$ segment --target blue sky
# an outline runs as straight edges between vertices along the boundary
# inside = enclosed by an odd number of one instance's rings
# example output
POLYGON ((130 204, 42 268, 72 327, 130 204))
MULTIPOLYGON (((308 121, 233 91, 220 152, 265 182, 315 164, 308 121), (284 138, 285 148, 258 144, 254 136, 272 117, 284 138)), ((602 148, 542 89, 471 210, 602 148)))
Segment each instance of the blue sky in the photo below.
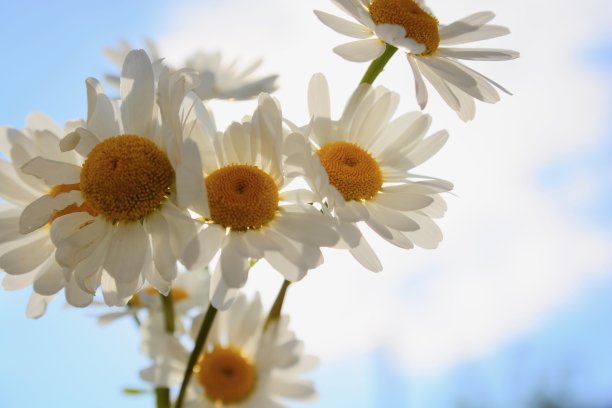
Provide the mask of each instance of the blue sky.
MULTIPOLYGON (((458 401, 475 402, 484 407, 519 407, 539 387, 554 394, 562 389, 584 404, 612 403, 612 353, 608 352, 612 339, 612 279, 605 279, 582 289, 576 295, 532 326, 487 352, 426 375, 407 374, 396 353, 380 345, 359 356, 325 362, 314 374, 322 399, 312 407, 446 408, 458 401)), ((30 111, 43 111, 60 122, 84 115, 86 110, 84 79, 89 76, 100 77, 112 67, 102 56, 101 49, 123 37, 137 44, 144 38, 167 28, 160 11, 168 4, 160 0, 111 3, 102 1, 82 2, 77 0, 49 2, 2 2, 0 12, 6 19, 0 27, 0 49, 4 58, 0 68, 0 124, 21 127, 30 111)), ((0 292, 0 357, 0 408, 12 408, 36 406, 69 408, 92 407, 151 407, 153 401, 147 397, 127 397, 121 394, 121 387, 140 387, 137 371, 147 363, 138 353, 138 333, 129 319, 104 328, 95 324, 95 310, 69 310, 56 300, 46 316, 36 322, 25 319, 24 312, 28 294, 0 292)), ((604 142, 595 149, 585 149, 572 156, 560 156, 533 177, 549 197, 556 198, 565 213, 606 234, 610 233, 612 194, 610 155, 612 151, 612 123, 608 123, 604 142), (575 180, 580 186, 583 180, 595 180, 597 196, 584 201, 564 201, 564 188, 575 180)), ((612 41, 591 46, 582 58, 593 73, 612 72, 612 41)), ((409 281, 402 286, 409 295, 419 283, 409 281)), ((609 82, 605 84, 609 95, 612 87, 609 82)))

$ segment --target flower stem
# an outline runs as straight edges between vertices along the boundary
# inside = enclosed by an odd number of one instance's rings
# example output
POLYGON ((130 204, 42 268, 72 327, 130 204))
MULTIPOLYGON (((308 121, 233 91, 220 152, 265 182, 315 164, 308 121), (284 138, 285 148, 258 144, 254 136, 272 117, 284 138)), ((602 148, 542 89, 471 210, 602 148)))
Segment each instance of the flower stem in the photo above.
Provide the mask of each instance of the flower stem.
POLYGON ((383 70, 383 69, 387 63, 397 50, 397 48, 387 43, 384 53, 370 64, 360 83, 372 84, 374 81, 383 70))
MULTIPOLYGON (((170 294, 166 295, 160 294, 166 332, 173 336, 175 329, 175 315, 173 302, 170 294)), ((171 406, 169 387, 156 387, 155 390, 157 408, 170 408, 171 406)))
POLYGON ((218 310, 211 304, 207 310, 201 327, 195 342, 194 348, 190 355, 175 407, 176 408, 180 408, 182 407, 188 385, 193 373, 193 370, 200 356, 213 323, 218 310))
POLYGON ((285 279, 267 318, 265 324, 264 329, 267 329, 269 325, 278 320, 280 317, 283 305, 287 290, 291 283, 291 282, 285 279))
POLYGON ((171 407, 170 398, 170 392, 169 388, 165 387, 157 387, 156 389, 155 387, 156 403, 156 407, 159 408, 169 408, 171 407))

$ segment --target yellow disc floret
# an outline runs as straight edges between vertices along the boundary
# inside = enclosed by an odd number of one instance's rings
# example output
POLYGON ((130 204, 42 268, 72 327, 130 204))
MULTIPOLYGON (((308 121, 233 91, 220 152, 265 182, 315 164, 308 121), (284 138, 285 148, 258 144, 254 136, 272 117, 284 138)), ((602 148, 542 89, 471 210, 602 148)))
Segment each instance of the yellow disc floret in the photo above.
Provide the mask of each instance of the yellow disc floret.
POLYGON ((382 172, 376 160, 365 150, 356 144, 342 141, 324 145, 321 149, 317 151, 322 165, 325 169, 328 175, 330 184, 334 186, 343 196, 345 200, 368 200, 375 196, 381 189, 383 182, 382 172))
POLYGON ((375 24, 391 24, 403 26, 406 31, 406 37, 426 46, 426 51, 422 54, 426 55, 435 52, 438 48, 440 40, 438 28, 439 23, 437 19, 413 0, 373 0, 369 8, 369 13, 375 24))
POLYGON ((167 155, 154 143, 146 138, 133 135, 122 135, 107 139, 95 146, 89 154, 83 165, 80 176, 80 189, 87 204, 98 213, 112 222, 140 220, 159 208, 164 199, 168 196, 175 174, 167 155))
POLYGON ((273 220, 276 214, 279 201, 278 186, 271 176, 254 165, 232 164, 219 169, 208 175, 205 179, 211 217, 211 221, 234 230, 244 231, 250 229, 258 229, 273 220))
POLYGON ((251 394, 255 388, 256 376, 255 368, 251 362, 236 349, 217 346, 211 351, 205 352, 201 357, 194 370, 198 383, 204 388, 206 398, 214 402, 218 402, 223 405, 236 404, 247 399, 251 394))

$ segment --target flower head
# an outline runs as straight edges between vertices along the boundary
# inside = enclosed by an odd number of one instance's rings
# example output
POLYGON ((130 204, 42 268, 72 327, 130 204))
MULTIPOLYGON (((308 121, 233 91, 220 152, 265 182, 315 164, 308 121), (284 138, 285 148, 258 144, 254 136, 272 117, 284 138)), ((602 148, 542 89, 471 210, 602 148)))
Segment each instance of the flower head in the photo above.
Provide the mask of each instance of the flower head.
POLYGON ((168 293, 177 272, 177 262, 186 244, 195 234, 195 225, 187 210, 176 205, 182 196, 181 183, 185 166, 193 167, 184 151, 187 136, 180 118, 185 95, 198 83, 190 72, 179 71, 172 75, 165 69, 155 81, 152 65, 145 51, 135 50, 126 56, 121 79, 121 97, 119 101, 111 101, 95 78, 87 80, 88 112, 86 124, 70 133, 60 141, 62 151, 75 151, 84 158, 82 165, 60 162, 36 156, 21 167, 23 172, 43 180, 52 192, 36 200, 25 209, 20 218, 21 233, 30 233, 38 230, 52 220, 51 238, 57 249, 55 256, 57 262, 70 272, 80 289, 92 294, 101 286, 106 303, 110 305, 125 305, 128 299, 142 287, 145 281, 163 293, 168 293))
POLYGON ((381 56, 388 44, 405 52, 414 75, 417 101, 423 110, 429 100, 424 78, 428 81, 463 121, 473 120, 475 114, 474 98, 490 104, 497 102, 500 98, 495 88, 509 93, 506 89, 481 74, 462 64, 458 60, 500 61, 513 59, 519 56, 518 52, 510 50, 490 48, 458 48, 452 46, 499 37, 508 34, 509 30, 505 27, 487 24, 496 15, 491 12, 481 12, 470 15, 449 25, 441 25, 422 0, 336 0, 335 4, 359 22, 355 23, 318 10, 314 12, 322 22, 337 32, 358 39, 334 48, 335 52, 347 60, 359 62, 371 61, 381 56))
POLYGON ((415 245, 434 249, 442 238, 441 231, 431 219, 443 215, 446 207, 440 194, 451 189, 452 185, 447 181, 411 174, 412 169, 429 159, 444 145, 448 138, 447 131, 440 131, 425 138, 432 118, 414 111, 391 120, 399 102, 398 95, 381 87, 376 89, 368 85, 361 85, 353 95, 339 121, 330 119, 328 86, 325 77, 319 74, 312 77, 309 88, 309 102, 311 123, 303 130, 307 138, 295 133, 286 144, 287 163, 295 173, 302 173, 309 183, 322 210, 335 220, 341 239, 337 247, 349 249, 352 255, 365 267, 374 271, 382 270, 382 265, 356 225, 363 221, 381 237, 398 247, 409 249, 415 245))

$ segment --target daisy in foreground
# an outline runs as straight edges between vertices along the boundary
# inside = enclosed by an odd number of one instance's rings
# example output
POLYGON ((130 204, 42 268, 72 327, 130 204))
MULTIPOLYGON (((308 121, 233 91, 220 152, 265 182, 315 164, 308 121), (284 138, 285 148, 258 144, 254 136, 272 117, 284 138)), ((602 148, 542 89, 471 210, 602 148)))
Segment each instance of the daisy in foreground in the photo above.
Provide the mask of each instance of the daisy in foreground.
MULTIPOLYGON (((282 399, 305 400, 315 399, 316 394, 311 382, 299 378, 317 365, 317 358, 303 354, 303 345, 288 328, 288 318, 284 316, 265 328, 266 317, 259 296, 250 301, 240 294, 230 309, 218 314, 203 352, 200 356, 187 390, 184 408, 238 408, 285 408, 282 399)), ((178 383, 182 378, 189 354, 178 340, 164 332, 162 325, 146 322, 142 327, 143 352, 157 363, 141 372, 141 377, 159 387, 170 386, 178 383)), ((197 333, 204 317, 200 316, 194 320, 192 332, 197 333)))
POLYGON ((60 136, 82 125, 81 121, 69 122, 63 129, 45 115, 38 113, 31 113, 27 118, 25 128, 21 130, 4 127, 0 128, 0 149, 10 161, 0 160, 0 198, 6 201, 0 208, 0 268, 7 273, 2 280, 2 286, 8 290, 16 290, 31 286, 33 290, 26 311, 27 317, 36 318, 44 314, 47 305, 61 289, 65 288, 66 301, 75 306, 86 306, 92 302, 93 296, 79 288, 64 268, 55 261, 55 248, 50 237, 50 226, 55 218, 73 211, 86 211, 71 203, 71 198, 67 196, 64 202, 65 207, 54 213, 45 227, 26 235, 20 234, 19 221, 21 212, 33 201, 42 195, 48 197, 54 197, 63 191, 62 185, 50 186, 36 178, 23 174, 19 168, 34 157, 40 156, 78 166, 83 160, 74 152, 62 153, 59 148, 60 136))
POLYGON ((339 236, 327 220, 316 208, 301 201, 299 191, 287 191, 288 180, 282 158, 284 132, 281 112, 276 102, 268 95, 262 94, 252 118, 242 123, 233 122, 223 134, 208 133, 198 138, 201 148, 205 192, 194 210, 202 216, 203 226, 198 236, 186 249, 184 260, 188 268, 196 270, 210 263, 216 254, 220 253, 211 281, 211 304, 218 309, 226 309, 231 303, 238 289, 245 285, 250 267, 255 260, 264 259, 290 281, 296 281, 304 277, 308 270, 318 266, 324 261, 320 247, 336 245, 339 236))
POLYGON ((123 67, 119 103, 115 104, 104 93, 100 85, 93 79, 87 80, 88 114, 86 126, 75 130, 62 139, 60 146, 65 152, 73 149, 85 158, 82 165, 36 157, 24 164, 21 171, 43 180, 55 193, 42 196, 27 207, 20 216, 21 233, 30 233, 44 227, 52 220, 51 237, 57 249, 55 257, 58 263, 70 271, 80 288, 92 294, 101 285, 106 304, 122 306, 146 281, 162 293, 168 293, 177 272, 177 261, 187 242, 195 235, 195 226, 188 212, 177 207, 174 202, 181 194, 178 188, 183 166, 194 166, 184 161, 181 154, 183 133, 180 121, 176 120, 182 100, 181 95, 198 82, 180 72, 171 78, 165 70, 160 78, 157 96, 151 61, 143 50, 129 52, 123 67), (73 210, 58 214, 70 205, 73 210))
MULTIPOLYGON (((246 100, 255 98, 262 92, 270 93, 277 90, 276 81, 279 75, 271 75, 263 77, 254 77, 263 60, 256 60, 245 66, 241 67, 238 60, 227 62, 223 60, 223 56, 218 52, 211 53, 198 51, 186 60, 183 65, 198 72, 200 79, 200 85, 193 91, 203 100, 215 99, 238 100, 246 100)), ((126 55, 132 48, 127 42, 121 41, 118 48, 106 48, 104 52, 108 59, 121 68, 126 55)), ((147 51, 154 62, 160 61, 156 45, 150 40, 145 43, 147 51)), ((119 77, 112 75, 106 75, 107 82, 115 85, 119 85, 119 77)), ((159 72, 159 67, 155 67, 159 72)))
POLYGON ((323 75, 317 74, 310 80, 308 104, 312 121, 305 129, 308 140, 295 132, 286 144, 287 161, 298 173, 301 166, 315 195, 314 199, 322 203, 322 210, 336 219, 341 238, 338 248, 348 248, 353 256, 365 267, 373 271, 380 271, 382 266, 375 253, 363 237, 356 223, 362 221, 384 239, 401 248, 410 249, 415 245, 425 248, 435 248, 442 239, 441 231, 432 219, 444 215, 446 205, 440 194, 452 189, 452 184, 443 180, 411 174, 412 169, 431 158, 447 141, 448 133, 443 130, 424 138, 431 124, 431 117, 417 112, 408 113, 391 120, 399 102, 399 96, 381 87, 375 89, 367 84, 361 84, 350 99, 340 120, 335 122, 330 119, 330 102, 327 81, 323 75))
POLYGON ((333 48, 337 54, 348 60, 358 62, 372 61, 380 57, 386 61, 398 48, 404 51, 414 75, 417 101, 423 110, 429 98, 423 77, 429 82, 463 121, 469 121, 475 117, 474 98, 487 103, 496 103, 500 98, 495 87, 509 94, 502 86, 459 62, 461 60, 497 61, 515 59, 520 53, 511 50, 490 48, 464 48, 452 46, 499 37, 510 33, 506 27, 486 24, 496 16, 491 12, 481 12, 470 15, 449 25, 441 25, 422 0, 334 0, 336 4, 360 23, 355 23, 318 10, 314 12, 322 22, 339 33, 359 39, 333 48))

